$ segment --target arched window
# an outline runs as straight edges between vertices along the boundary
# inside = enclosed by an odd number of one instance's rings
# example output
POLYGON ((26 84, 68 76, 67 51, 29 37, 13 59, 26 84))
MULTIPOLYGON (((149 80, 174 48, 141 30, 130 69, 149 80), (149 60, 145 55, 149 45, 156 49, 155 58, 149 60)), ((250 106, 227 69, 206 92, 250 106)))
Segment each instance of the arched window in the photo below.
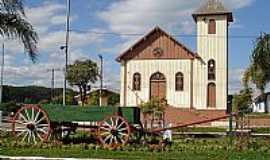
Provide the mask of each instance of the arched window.
POLYGON ((208 80, 215 80, 216 78, 216 65, 214 60, 212 59, 208 61, 208 80))
POLYGON ((211 19, 209 20, 208 29, 208 34, 216 34, 216 23, 215 19, 211 19))
POLYGON ((175 90, 178 91, 183 91, 184 89, 184 78, 183 74, 184 73, 178 72, 175 77, 175 90))
POLYGON ((141 75, 139 73, 135 73, 133 76, 133 90, 138 91, 141 89, 141 75))

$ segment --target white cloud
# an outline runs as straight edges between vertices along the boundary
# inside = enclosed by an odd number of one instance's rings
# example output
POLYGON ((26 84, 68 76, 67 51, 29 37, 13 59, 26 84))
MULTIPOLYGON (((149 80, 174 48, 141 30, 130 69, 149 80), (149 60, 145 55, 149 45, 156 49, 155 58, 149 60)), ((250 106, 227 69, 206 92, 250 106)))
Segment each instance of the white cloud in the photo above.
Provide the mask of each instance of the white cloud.
POLYGON ((239 92, 239 90, 243 88, 242 79, 245 69, 239 68, 235 69, 229 69, 229 94, 235 94, 239 92))
MULTIPOLYGON (((50 81, 51 75, 48 71, 48 69, 57 68, 63 68, 65 60, 64 52, 60 50, 60 46, 65 45, 65 34, 66 36, 65 28, 66 18, 65 11, 66 7, 64 4, 60 4, 50 1, 44 1, 41 5, 34 7, 26 7, 26 14, 29 21, 34 27, 38 33, 39 37, 38 49, 39 53, 39 60, 37 64, 33 64, 26 54, 20 61, 20 65, 17 64, 19 54, 22 54, 24 51, 22 44, 17 40, 6 40, 6 55, 5 62, 6 60, 5 73, 5 84, 18 85, 35 85, 50 86, 50 81)), ((89 58, 88 54, 84 49, 84 48, 97 43, 101 43, 103 41, 103 37, 100 35, 93 35, 89 32, 94 31, 103 31, 99 29, 91 29, 91 30, 84 32, 71 31, 70 36, 70 53, 71 53, 69 62, 71 63, 78 59, 85 58, 89 58)), ((63 83, 63 72, 56 72, 56 87, 62 87, 63 83)), ((73 14, 71 18, 71 23, 76 20, 80 16, 73 14)))
MULTIPOLYGON (((171 0, 167 1, 161 0, 134 0, 130 1, 126 0, 127 1, 117 1, 112 4, 107 10, 99 13, 100 18, 109 24, 109 29, 115 32, 120 33, 143 33, 151 28, 156 25, 159 25, 168 30, 175 30, 176 27, 178 32, 187 33, 191 33, 194 29, 194 23, 191 16, 192 12, 200 6, 202 2, 201 0, 171 0)), ((232 10, 241 8, 251 4, 255 0, 224 0, 225 5, 232 10)))
POLYGON ((229 7, 229 8, 236 9, 237 9, 241 8, 246 7, 252 4, 255 0, 222 0, 225 1, 225 5, 229 7))
POLYGON ((55 3, 46 1, 40 6, 31 8, 26 8, 26 13, 27 17, 33 26, 38 29, 39 33, 43 33, 48 31, 52 26, 57 25, 65 24, 65 19, 64 13, 66 8, 65 5, 55 3), (56 23, 55 21, 57 18, 58 22, 56 23))

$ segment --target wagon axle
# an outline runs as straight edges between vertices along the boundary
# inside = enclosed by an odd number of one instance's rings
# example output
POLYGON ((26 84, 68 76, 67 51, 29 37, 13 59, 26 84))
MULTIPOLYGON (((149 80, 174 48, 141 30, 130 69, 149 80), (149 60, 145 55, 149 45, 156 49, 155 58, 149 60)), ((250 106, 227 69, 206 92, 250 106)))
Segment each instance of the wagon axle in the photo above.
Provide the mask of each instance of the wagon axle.
POLYGON ((114 136, 118 136, 118 131, 115 129, 113 129, 109 132, 114 136))
POLYGON ((31 132, 32 131, 36 130, 36 126, 32 123, 28 124, 26 126, 27 130, 28 128, 31 132))

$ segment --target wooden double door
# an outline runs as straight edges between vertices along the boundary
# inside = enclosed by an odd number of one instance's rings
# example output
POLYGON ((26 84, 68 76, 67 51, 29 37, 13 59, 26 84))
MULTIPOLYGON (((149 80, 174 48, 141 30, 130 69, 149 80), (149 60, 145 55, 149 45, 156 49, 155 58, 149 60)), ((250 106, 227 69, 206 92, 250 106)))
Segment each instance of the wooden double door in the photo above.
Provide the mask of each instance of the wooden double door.
POLYGON ((166 80, 165 76, 162 73, 158 72, 154 74, 150 77, 150 97, 153 98, 157 98, 161 100, 167 99, 166 98, 166 80))
POLYGON ((208 86, 207 93, 207 107, 210 108, 216 108, 216 97, 217 99, 216 94, 216 85, 214 83, 210 83, 208 86))

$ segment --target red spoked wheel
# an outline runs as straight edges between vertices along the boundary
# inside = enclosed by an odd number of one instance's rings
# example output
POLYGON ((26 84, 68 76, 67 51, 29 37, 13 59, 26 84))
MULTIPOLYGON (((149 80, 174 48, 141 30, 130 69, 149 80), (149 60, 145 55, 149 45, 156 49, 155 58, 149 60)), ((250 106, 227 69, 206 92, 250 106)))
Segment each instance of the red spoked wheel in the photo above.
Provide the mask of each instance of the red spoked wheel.
POLYGON ((123 145, 127 143, 130 135, 130 128, 129 124, 123 117, 119 116, 112 116, 107 118, 106 118, 99 124, 98 133, 98 138, 100 142, 101 142, 103 146, 111 148, 115 148, 123 145))
POLYGON ((18 110, 13 118, 12 123, 12 131, 17 140, 24 142, 35 144, 39 142, 42 142, 47 141, 51 131, 50 120, 49 120, 47 112, 43 110, 43 109, 36 105, 25 105, 20 109, 18 110))

